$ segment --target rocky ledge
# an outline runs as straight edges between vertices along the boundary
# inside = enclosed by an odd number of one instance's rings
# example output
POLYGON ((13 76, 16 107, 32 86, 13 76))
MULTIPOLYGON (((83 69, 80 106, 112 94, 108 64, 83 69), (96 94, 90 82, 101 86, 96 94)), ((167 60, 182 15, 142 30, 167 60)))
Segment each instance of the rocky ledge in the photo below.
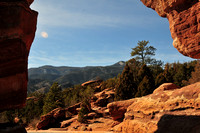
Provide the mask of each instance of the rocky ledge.
POLYGON ((140 98, 135 98, 130 100, 124 101, 120 101, 108 104, 109 111, 112 117, 115 119, 115 112, 114 110, 122 106, 122 102, 131 105, 129 106, 124 106, 125 112, 123 122, 113 128, 115 131, 127 133, 157 133, 189 133, 200 132, 200 82, 193 84, 179 89, 173 86, 176 86, 171 84, 173 83, 161 85, 159 88, 154 91, 154 93, 140 98))
POLYGON ((113 120, 108 113, 107 104, 114 101, 114 92, 113 90, 108 88, 100 92, 98 92, 92 97, 91 102, 91 109, 88 114, 85 115, 87 120, 87 122, 83 123, 78 122, 78 112, 80 111, 81 103, 78 103, 70 107, 61 109, 62 108, 57 108, 53 110, 47 114, 41 116, 41 120, 37 123, 36 127, 38 130, 42 130, 46 129, 53 128, 65 131, 102 131, 106 132, 112 130, 112 128, 116 125, 120 123, 121 122, 115 121, 113 120))
POLYGON ((181 53, 186 56, 188 56, 194 58, 200 58, 200 46, 199 48, 200 42, 200 4, 199 0, 148 0, 141 0, 146 6, 155 10, 159 15, 163 17, 167 17, 169 21, 171 34, 174 41, 173 42, 173 46, 181 53))

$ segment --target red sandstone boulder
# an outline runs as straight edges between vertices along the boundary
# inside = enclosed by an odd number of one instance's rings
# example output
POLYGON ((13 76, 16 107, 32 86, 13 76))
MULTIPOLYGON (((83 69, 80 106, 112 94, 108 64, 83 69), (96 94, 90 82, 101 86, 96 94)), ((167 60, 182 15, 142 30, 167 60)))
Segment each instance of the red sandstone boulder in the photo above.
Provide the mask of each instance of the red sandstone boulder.
POLYGON ((92 102, 91 105, 94 106, 102 107, 106 107, 108 103, 110 103, 114 101, 114 91, 109 89, 106 89, 101 92, 97 93, 92 97, 91 102, 92 102))
POLYGON ((146 6, 151 8, 155 10, 160 16, 168 18, 170 26, 171 35, 174 41, 173 42, 173 46, 181 53, 186 56, 199 59, 200 57, 200 8, 200 4, 199 0, 149 0, 141 0, 146 6))
POLYGON ((46 114, 42 116, 41 115, 41 119, 39 123, 37 123, 36 128, 39 129, 48 129, 50 127, 57 127, 55 126, 59 127, 59 125, 60 127, 59 122, 65 119, 69 119, 73 116, 72 115, 70 112, 69 113, 67 109, 65 109, 57 108, 53 110, 47 114, 46 114))
POLYGON ((68 120, 66 120, 62 122, 61 121, 61 126, 59 127, 63 128, 69 126, 70 124, 78 119, 78 116, 76 116, 68 120))
POLYGON ((34 38, 36 29, 37 17, 38 13, 30 9, 29 6, 31 3, 31 1, 21 0, 11 0, 9 1, 5 0, 1 0, 0 3, 0 19, 1 17, 0 26, 0 82, 0 110, 23 107, 25 104, 27 92, 27 79, 28 81, 27 72, 27 68, 29 51, 34 38))
POLYGON ((124 117, 125 112, 126 112, 128 107, 135 101, 135 99, 131 99, 129 100, 120 101, 109 103, 107 106, 107 107, 109 110, 109 112, 111 116, 113 119, 113 120, 122 121, 124 117))
POLYGON ((121 131, 125 133, 154 133, 191 133, 200 132, 200 82, 193 84, 179 89, 164 91, 159 91, 149 95, 139 98, 133 99, 133 103, 128 107, 126 112, 125 117, 122 123, 114 128, 117 131, 121 131))
POLYGON ((81 86, 86 86, 96 83, 100 84, 100 83, 104 81, 101 80, 91 80, 86 82, 81 84, 81 86))
POLYGON ((74 115, 78 114, 78 113, 77 109, 80 108, 81 103, 78 103, 74 105, 64 109, 60 108, 57 108, 46 114, 42 116, 41 115, 41 119, 39 123, 37 123, 36 128, 40 130, 41 129, 47 129, 51 127, 60 127, 60 122, 64 120, 69 119, 74 115))
POLYGON ((176 85, 172 83, 165 83, 161 85, 159 87, 153 91, 153 93, 156 93, 161 91, 162 93, 162 91, 171 90, 177 89, 180 88, 176 85))
POLYGON ((67 108, 65 110, 70 112, 71 113, 75 115, 79 113, 78 112, 77 109, 80 108, 81 104, 81 103, 82 102, 78 103, 67 108))

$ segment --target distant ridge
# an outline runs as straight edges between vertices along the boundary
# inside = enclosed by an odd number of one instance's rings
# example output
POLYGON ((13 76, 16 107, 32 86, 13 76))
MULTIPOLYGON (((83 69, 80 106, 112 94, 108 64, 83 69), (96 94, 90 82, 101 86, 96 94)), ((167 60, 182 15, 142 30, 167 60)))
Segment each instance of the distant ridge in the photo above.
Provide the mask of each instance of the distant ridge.
POLYGON ((76 84, 81 84, 89 80, 91 80, 97 78, 97 77, 102 79, 105 80, 109 78, 112 78, 116 76, 120 73, 121 73, 125 65, 125 61, 120 61, 112 65, 106 66, 94 66, 78 67, 74 67, 64 66, 56 67, 48 65, 43 66, 36 68, 32 68, 28 69, 28 75, 29 79, 28 86, 28 92, 30 92, 39 91, 44 93, 48 92, 48 91, 50 87, 53 82, 57 82, 64 88, 70 87, 76 84))

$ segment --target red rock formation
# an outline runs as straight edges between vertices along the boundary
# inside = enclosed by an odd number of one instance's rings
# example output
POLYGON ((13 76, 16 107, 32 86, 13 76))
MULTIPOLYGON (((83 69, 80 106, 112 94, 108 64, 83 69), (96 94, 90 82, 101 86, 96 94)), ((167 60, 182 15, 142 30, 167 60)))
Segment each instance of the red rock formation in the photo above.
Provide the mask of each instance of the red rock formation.
POLYGON ((160 16, 168 18, 170 26, 171 35, 174 41, 173 42, 174 47, 181 53, 186 56, 188 56, 194 58, 200 58, 200 4, 199 0, 149 0, 141 0, 146 6, 151 8, 155 10, 160 16))
POLYGON ((37 122, 36 128, 39 129, 46 129, 52 126, 53 125, 54 127, 57 123, 57 126, 62 119, 67 119, 71 118, 72 114, 65 109, 57 108, 48 113, 42 116, 41 115, 41 120, 38 124, 37 122))
POLYGON ((21 107, 25 104, 27 92, 27 79, 28 81, 27 72, 27 66, 29 51, 34 38, 36 29, 37 17, 38 13, 30 9, 29 7, 32 2, 31 0, 1 0, 0 3, 0 60, 0 110, 3 110, 13 108, 17 108, 21 107))
POLYGON ((109 110, 109 112, 111 116, 113 119, 114 120, 118 121, 122 121, 124 117, 125 112, 126 114, 127 108, 131 105, 132 105, 135 100, 136 99, 128 99, 130 100, 119 101, 113 102, 108 104, 107 107, 109 110))
POLYGON ((109 87, 108 89, 106 89, 101 92, 94 94, 94 98, 93 96, 92 99, 91 105, 94 106, 92 105, 102 107, 106 107, 108 103, 110 103, 114 101, 114 92, 112 89, 111 91, 109 87))
POLYGON ((153 93, 156 93, 160 91, 173 90, 179 88, 181 88, 176 85, 172 83, 165 83, 161 85, 159 87, 153 91, 153 93))
POLYGON ((91 80, 86 82, 85 82, 80 85, 82 86, 86 86, 96 83, 100 83, 104 81, 102 80, 91 80))
MULTIPOLYGON (((80 108, 81 103, 78 103, 74 105, 64 109, 58 108, 57 108, 46 114, 42 116, 41 115, 41 119, 39 123, 37 123, 36 128, 40 130, 41 129, 46 129, 52 126, 52 125, 54 126, 60 122, 61 121, 65 119, 69 119, 73 116, 76 115, 76 117, 78 113, 77 108, 80 108)), ((56 125, 59 126, 61 125, 56 125)))
POLYGON ((200 132, 200 82, 187 86, 180 89, 161 91, 155 91, 155 93, 140 98, 136 98, 132 100, 132 104, 127 108, 127 112, 125 113, 125 117, 122 123, 115 128, 116 131, 121 131, 125 133, 153 133, 153 132, 158 133, 187 133, 200 132))

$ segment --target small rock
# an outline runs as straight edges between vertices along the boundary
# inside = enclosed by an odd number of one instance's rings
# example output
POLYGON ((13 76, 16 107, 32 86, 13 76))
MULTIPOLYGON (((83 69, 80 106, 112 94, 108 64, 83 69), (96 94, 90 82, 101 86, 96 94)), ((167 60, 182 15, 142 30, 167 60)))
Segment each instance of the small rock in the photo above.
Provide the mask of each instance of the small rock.
POLYGON ((80 131, 86 131, 87 129, 87 127, 85 126, 81 126, 80 129, 80 131))
POLYGON ((181 88, 176 85, 172 83, 165 83, 161 85, 159 87, 153 91, 153 93, 156 93, 161 91, 172 90, 181 88))

